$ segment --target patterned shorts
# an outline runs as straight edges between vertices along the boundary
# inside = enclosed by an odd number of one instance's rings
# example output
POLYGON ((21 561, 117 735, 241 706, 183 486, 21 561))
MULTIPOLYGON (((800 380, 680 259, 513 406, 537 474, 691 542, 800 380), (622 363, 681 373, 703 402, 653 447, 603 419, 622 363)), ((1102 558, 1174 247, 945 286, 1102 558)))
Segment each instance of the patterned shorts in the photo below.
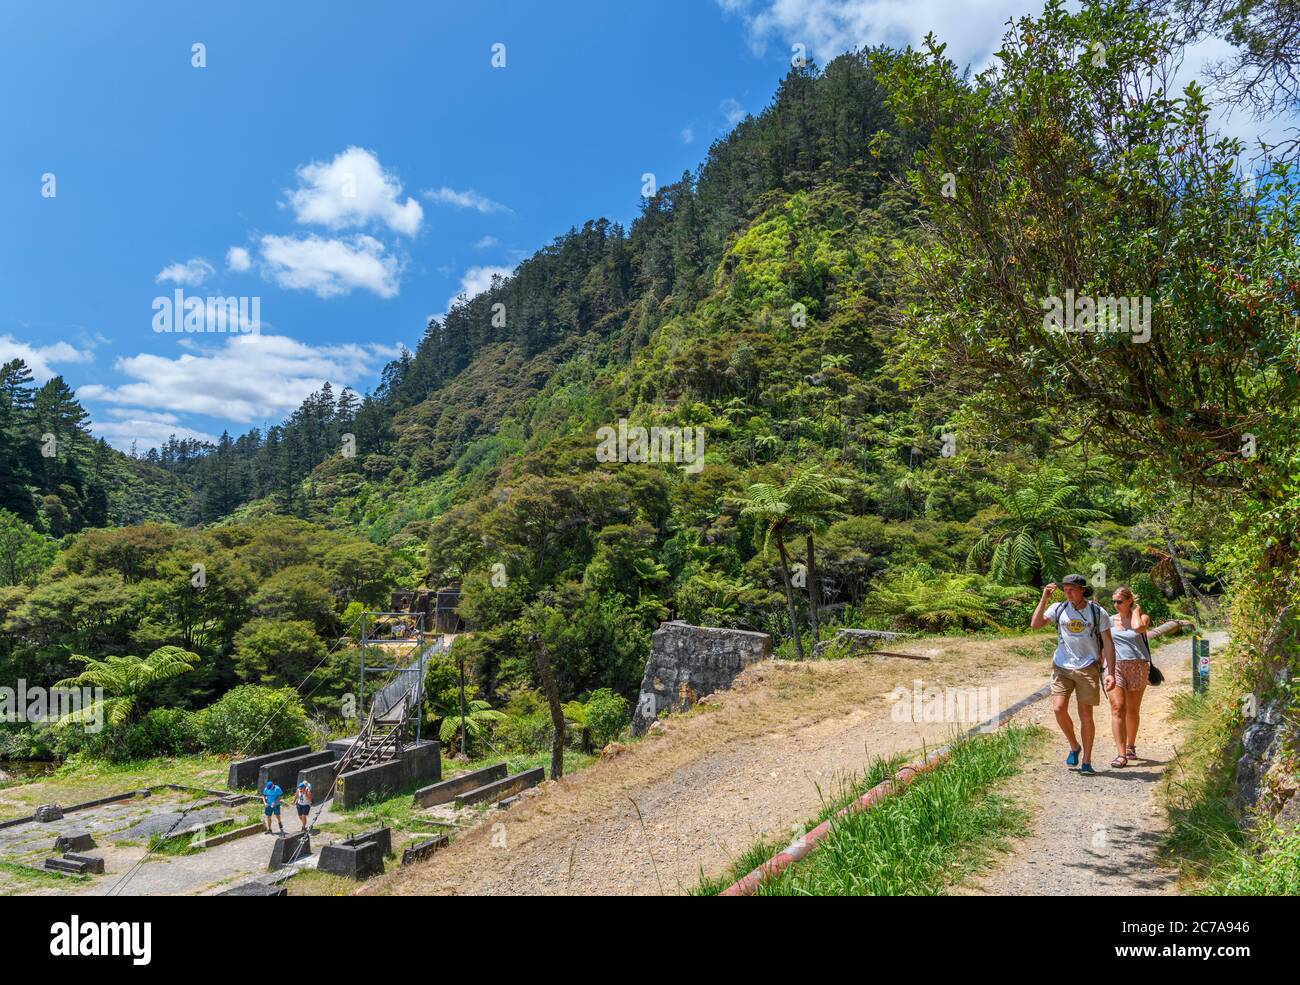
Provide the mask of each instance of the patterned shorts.
POLYGON ((1117 687, 1127 691, 1140 691, 1148 685, 1149 679, 1149 662, 1142 660, 1117 660, 1115 666, 1115 683, 1117 687))

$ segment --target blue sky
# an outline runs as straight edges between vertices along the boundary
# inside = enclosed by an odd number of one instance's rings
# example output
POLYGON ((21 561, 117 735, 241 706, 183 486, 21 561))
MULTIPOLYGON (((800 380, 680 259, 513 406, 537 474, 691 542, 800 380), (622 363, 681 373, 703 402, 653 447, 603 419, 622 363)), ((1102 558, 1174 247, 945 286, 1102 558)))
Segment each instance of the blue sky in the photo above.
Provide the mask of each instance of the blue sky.
POLYGON ((934 27, 960 60, 982 64, 996 45, 1006 16, 1040 6, 1017 0, 667 0, 650 5, 619 2, 242 2, 46 2, 0 13, 0 121, 6 144, 0 159, 0 359, 24 356, 40 378, 62 373, 92 413, 93 430, 121 448, 147 448, 173 433, 208 438, 280 421, 326 379, 365 392, 400 344, 415 345, 428 318, 576 224, 602 215, 627 224, 637 213, 643 172, 669 182, 699 163, 710 144, 744 114, 765 107, 798 41, 821 61, 860 43, 912 43, 934 27), (185 294, 258 297, 259 335, 159 334, 153 328, 155 297, 185 294), (492 66, 495 44, 505 45, 505 67, 492 66), (194 67, 194 44, 204 45, 205 67, 194 67))

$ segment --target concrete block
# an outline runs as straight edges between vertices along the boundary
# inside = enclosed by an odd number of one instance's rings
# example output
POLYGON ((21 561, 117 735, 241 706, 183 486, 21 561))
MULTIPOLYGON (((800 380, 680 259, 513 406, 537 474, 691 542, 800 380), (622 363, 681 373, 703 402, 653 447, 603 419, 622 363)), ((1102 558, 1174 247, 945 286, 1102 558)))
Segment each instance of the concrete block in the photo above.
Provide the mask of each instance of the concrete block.
POLYGON ((70 832, 57 837, 54 846, 54 851, 61 853, 85 851, 97 847, 92 835, 88 832, 70 832))
POLYGON ((241 884, 217 894, 219 896, 263 896, 280 897, 287 896, 287 888, 282 885, 270 885, 256 881, 252 881, 241 884))
POLYGON ((335 790, 336 803, 345 809, 359 805, 367 796, 390 796, 410 787, 440 778, 441 770, 440 746, 437 741, 426 741, 405 747, 401 758, 346 773, 339 777, 335 790))
POLYGON ((401 865, 403 866, 428 859, 436 851, 449 845, 449 837, 445 835, 440 835, 435 837, 415 844, 405 849, 402 856, 401 865))
POLYGON ((393 856, 391 833, 391 827, 382 827, 345 839, 341 844, 356 846, 369 842, 373 842, 379 845, 384 856, 393 856))
POLYGON ((478 803, 494 803, 519 793, 523 790, 537 785, 545 779, 545 771, 543 767, 538 767, 476 788, 456 797, 454 803, 457 808, 478 803))
POLYGON ((232 790, 254 788, 258 782, 260 768, 267 763, 294 757, 311 752, 310 746, 304 745, 232 762, 229 767, 227 787, 232 790))
POLYGON ((305 832, 300 832, 281 837, 275 838, 268 869, 272 871, 279 869, 290 863, 299 861, 312 854, 309 834, 305 832))
POLYGON ((421 807, 430 807, 449 802, 460 794, 505 777, 507 773, 506 764, 500 763, 462 774, 417 790, 414 795, 414 802, 421 807))
POLYGON ((317 870, 358 880, 363 880, 382 873, 384 869, 382 846, 372 840, 358 845, 352 845, 344 842, 325 846, 321 851, 317 870))
POLYGON ((103 874, 105 870, 105 863, 103 857, 81 855, 69 852, 64 854, 64 858, 69 861, 80 864, 85 866, 84 872, 95 874, 103 874))
POLYGON ((328 749, 317 752, 310 752, 285 759, 276 760, 262 765, 259 769, 255 789, 260 793, 265 787, 269 777, 284 790, 286 806, 291 808, 291 795, 300 770, 327 763, 337 762, 336 754, 328 749))

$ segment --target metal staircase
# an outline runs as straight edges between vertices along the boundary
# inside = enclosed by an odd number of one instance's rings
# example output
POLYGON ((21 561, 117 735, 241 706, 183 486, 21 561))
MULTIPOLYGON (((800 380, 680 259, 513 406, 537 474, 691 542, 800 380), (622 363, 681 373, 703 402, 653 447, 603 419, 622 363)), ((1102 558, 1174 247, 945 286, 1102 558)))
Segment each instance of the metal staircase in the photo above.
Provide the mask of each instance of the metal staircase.
MULTIPOLYGON (((389 647, 406 642, 416 642, 416 655, 408 665, 385 669, 393 671, 392 679, 373 695, 367 716, 358 735, 341 758, 335 771, 336 779, 346 773, 400 758, 408 737, 420 738, 425 667, 430 657, 446 650, 451 639, 441 635, 426 639, 421 629, 417 641, 395 640, 382 642, 366 639, 363 631, 363 654, 367 645, 389 647)), ((366 671, 363 657, 363 676, 366 671)))

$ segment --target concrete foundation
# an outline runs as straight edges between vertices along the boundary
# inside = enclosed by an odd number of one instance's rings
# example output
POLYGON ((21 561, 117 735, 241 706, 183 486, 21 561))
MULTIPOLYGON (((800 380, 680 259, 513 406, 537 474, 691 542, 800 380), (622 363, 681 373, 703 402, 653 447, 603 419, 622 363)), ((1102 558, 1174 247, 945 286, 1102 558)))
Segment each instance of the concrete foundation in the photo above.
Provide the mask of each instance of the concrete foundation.
POLYGON ((261 767, 266 764, 306 754, 311 752, 310 746, 301 746, 261 755, 233 762, 229 766, 227 787, 232 790, 256 788, 261 767))
POLYGON ((381 828, 322 848, 317 870, 358 880, 363 880, 384 872, 384 856, 391 854, 391 828, 381 828))
POLYGON ((299 861, 312 854, 309 834, 305 831, 275 839, 272 851, 268 869, 274 871, 283 867, 291 862, 299 861))
POLYGON ((545 779, 545 771, 542 766, 486 784, 457 796, 454 801, 456 808, 479 803, 494 803, 519 793, 523 790, 537 785, 545 779))
POLYGON ((449 845, 449 835, 440 835, 418 843, 404 850, 401 862, 402 866, 425 860, 431 856, 434 852, 449 845))
POLYGON ((335 788, 336 805, 345 808, 355 807, 369 796, 388 796, 422 783, 439 780, 441 773, 440 744, 436 741, 425 741, 405 747, 400 759, 350 772, 340 776, 335 788))
POLYGON ((281 787, 285 795, 286 806, 291 805, 293 792, 300 770, 324 764, 336 763, 339 757, 331 750, 323 750, 318 752, 310 752, 290 758, 273 761, 260 766, 256 782, 256 790, 260 793, 265 787, 269 778, 281 787))
POLYGON ((489 783, 505 778, 507 773, 506 764, 500 763, 459 775, 450 779, 417 790, 414 795, 414 801, 419 807, 430 807, 449 802, 464 793, 489 783))
POLYGON ((92 835, 88 832, 71 832, 57 837, 54 846, 54 851, 59 853, 76 852, 82 852, 97 847, 92 835))

